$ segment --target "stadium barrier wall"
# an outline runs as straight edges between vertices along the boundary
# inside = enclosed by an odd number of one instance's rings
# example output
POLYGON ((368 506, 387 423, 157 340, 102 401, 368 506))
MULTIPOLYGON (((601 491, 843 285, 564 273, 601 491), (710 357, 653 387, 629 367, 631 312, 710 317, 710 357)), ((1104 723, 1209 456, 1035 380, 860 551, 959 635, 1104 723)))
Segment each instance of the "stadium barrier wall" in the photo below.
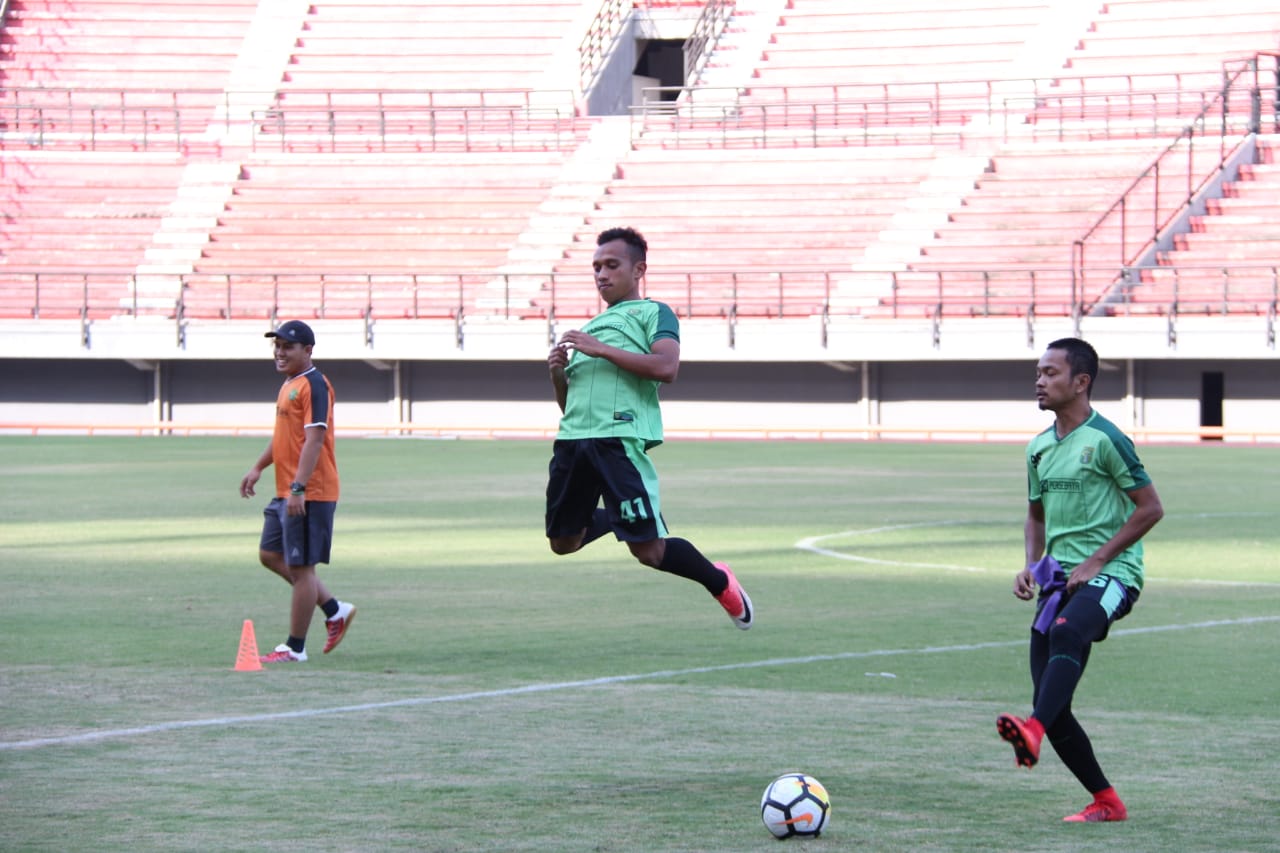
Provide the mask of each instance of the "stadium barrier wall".
MULTIPOLYGON (((666 432, 667 439, 706 440, 905 441, 939 441, 1021 443, 1030 439, 1035 432, 997 427, 979 428, 904 426, 887 427, 796 429, 736 429, 725 427, 673 430, 666 432)), ((0 422, 0 435, 52 436, 56 435, 115 436, 270 436, 270 429, 260 424, 209 424, 166 422, 155 424, 56 424, 0 422)), ((481 426, 440 428, 411 423, 350 425, 338 428, 339 437, 398 437, 448 439, 524 440, 553 440, 556 428, 514 429, 481 426)), ((1206 427, 1190 430, 1137 427, 1128 429, 1136 443, 1217 442, 1235 444, 1280 444, 1280 431, 1229 430, 1221 427, 1206 427)))

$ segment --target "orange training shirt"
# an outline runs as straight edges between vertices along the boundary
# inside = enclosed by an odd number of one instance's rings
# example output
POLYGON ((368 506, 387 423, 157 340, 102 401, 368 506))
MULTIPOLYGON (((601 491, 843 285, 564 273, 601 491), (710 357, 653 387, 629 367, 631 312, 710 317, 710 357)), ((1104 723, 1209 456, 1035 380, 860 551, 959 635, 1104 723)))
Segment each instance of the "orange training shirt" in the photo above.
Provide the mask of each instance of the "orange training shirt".
POLYGON ((288 497, 290 485, 296 478, 299 460, 307 427, 321 427, 325 433, 322 451, 312 474, 306 484, 306 501, 337 501, 339 496, 339 480, 336 462, 333 418, 334 396, 332 387, 327 378, 314 366, 308 370, 285 381, 277 397, 277 413, 272 442, 272 453, 278 497, 288 497))

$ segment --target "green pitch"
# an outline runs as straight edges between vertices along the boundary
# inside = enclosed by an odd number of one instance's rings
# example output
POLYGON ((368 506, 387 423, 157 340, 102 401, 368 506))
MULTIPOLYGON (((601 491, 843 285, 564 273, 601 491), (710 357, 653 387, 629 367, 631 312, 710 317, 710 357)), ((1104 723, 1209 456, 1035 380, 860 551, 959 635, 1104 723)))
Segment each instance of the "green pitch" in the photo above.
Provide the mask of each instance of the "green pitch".
POLYGON ((309 663, 253 673, 232 671, 243 620, 252 619, 263 650, 284 639, 288 589, 255 561, 263 498, 240 500, 236 486, 265 438, 0 438, 0 614, 0 850, 382 851, 774 851, 757 813, 761 791, 779 773, 802 769, 824 782, 833 800, 832 826, 811 850, 1273 850, 1280 835, 1280 680, 1280 583, 1274 539, 1280 448, 1140 447, 1167 511, 1148 541, 1148 585, 1136 610, 1094 654, 1075 705, 1132 817, 1122 825, 1062 825, 1088 798, 1049 750, 1034 771, 1019 770, 993 727, 998 712, 1029 710, 1026 640, 1032 609, 1009 591, 1021 558, 1025 494, 1020 446, 943 444, 671 443, 655 451, 669 527, 734 568, 757 604, 757 626, 741 633, 698 586, 639 566, 609 537, 563 559, 549 553, 541 529, 546 443, 339 439, 343 486, 333 563, 321 576, 361 613, 340 649, 326 657, 319 614, 312 626, 309 663))

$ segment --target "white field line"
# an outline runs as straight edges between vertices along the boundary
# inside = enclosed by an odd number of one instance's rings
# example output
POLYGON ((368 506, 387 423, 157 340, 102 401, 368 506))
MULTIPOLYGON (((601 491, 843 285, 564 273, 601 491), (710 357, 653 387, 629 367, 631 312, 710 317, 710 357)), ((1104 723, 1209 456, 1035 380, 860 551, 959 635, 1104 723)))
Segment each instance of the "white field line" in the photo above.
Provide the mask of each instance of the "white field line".
MULTIPOLYGON (((822 544, 833 540, 848 539, 904 530, 939 527, 988 525, 992 522, 957 520, 947 520, 889 525, 825 534, 803 538, 794 544, 797 549, 845 561, 892 567, 936 569, 972 573, 1007 572, 1011 579, 1018 569, 1012 567, 1005 569, 992 569, 988 567, 875 558, 826 547, 822 544)), ((1146 579, 1150 581, 1231 587, 1277 587, 1280 583, 1261 581, 1235 581, 1215 579, 1174 579, 1148 575, 1146 579)), ((1268 513, 1254 512, 1234 513, 1208 513, 1188 514, 1180 517, 1189 518, 1244 517, 1269 517, 1268 513)))
MULTIPOLYGON (((509 688, 322 708, 300 709, 292 711, 175 721, 135 727, 94 731, 64 736, 0 742, 0 752, 52 746, 65 746, 190 729, 222 728, 287 720, 361 713, 380 710, 512 697, 533 694, 574 690, 642 681, 656 681, 699 674, 894 656, 915 656, 954 653, 1023 646, 1027 639, 913 648, 886 649, 789 658, 778 658, 709 666, 618 675, 571 681, 538 683, 509 688)), ((1116 630, 1111 635, 1142 634, 1256 624, 1280 621, 1280 616, 1264 616, 1116 630)))

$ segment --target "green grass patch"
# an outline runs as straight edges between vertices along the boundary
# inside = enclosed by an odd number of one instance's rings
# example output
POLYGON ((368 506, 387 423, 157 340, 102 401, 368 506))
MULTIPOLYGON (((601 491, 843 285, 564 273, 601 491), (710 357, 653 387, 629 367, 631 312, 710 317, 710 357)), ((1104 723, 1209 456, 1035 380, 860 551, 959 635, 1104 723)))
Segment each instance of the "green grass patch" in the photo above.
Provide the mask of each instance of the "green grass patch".
POLYGON ((0 643, 0 849, 19 851, 113 850, 734 851, 776 848, 757 818, 760 793, 773 777, 796 768, 817 776, 833 795, 833 825, 811 850, 1268 850, 1280 835, 1276 662, 1280 652, 1280 580, 1273 554, 1274 483, 1280 475, 1280 449, 1231 447, 1140 447, 1168 514, 1147 539, 1148 584, 1135 610, 1095 652, 1074 704, 1132 817, 1125 825, 1062 825, 1088 798, 1053 755, 1023 772, 993 730, 996 713, 1029 709, 1026 640, 1032 607, 1010 595, 1021 558, 1026 479, 1019 447, 945 444, 673 443, 655 451, 668 524, 714 559, 729 560, 757 603, 758 625, 740 633, 698 586, 642 567, 609 537, 568 558, 550 554, 542 530, 546 443, 341 439, 342 494, 332 563, 320 572, 335 593, 358 604, 361 614, 338 652, 319 655, 322 627, 315 619, 308 664, 247 674, 232 670, 243 620, 253 619, 260 648, 275 646, 287 629, 288 588, 256 563, 263 497, 241 500, 237 483, 264 443, 257 438, 0 437, 0 582, 5 604, 0 643))

